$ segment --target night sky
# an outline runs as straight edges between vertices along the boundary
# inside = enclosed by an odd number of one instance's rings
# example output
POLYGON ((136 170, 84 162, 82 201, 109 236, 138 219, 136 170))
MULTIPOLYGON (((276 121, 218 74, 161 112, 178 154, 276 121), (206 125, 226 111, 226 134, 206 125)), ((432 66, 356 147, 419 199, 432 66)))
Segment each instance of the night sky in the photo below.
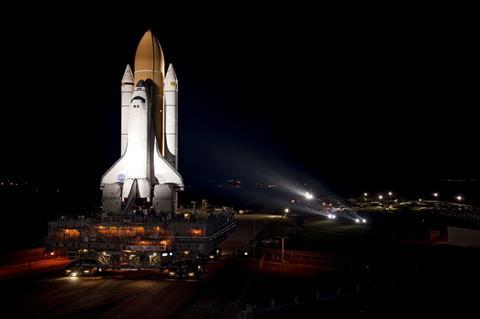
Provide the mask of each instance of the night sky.
POLYGON ((138 13, 134 9, 105 11, 92 8, 60 8, 40 14, 19 9, 3 13, 16 19, 1 19, 3 100, 0 130, 2 142, 0 176, 20 176, 83 191, 82 196, 89 198, 98 191, 100 177, 120 156, 120 81, 127 63, 132 64, 136 45, 145 31, 150 27, 161 41, 167 63, 173 62, 179 81, 180 169, 187 185, 205 185, 210 180, 239 179, 260 182, 280 176, 285 179, 314 181, 339 194, 369 189, 418 187, 450 178, 478 179, 478 73, 478 34, 469 17, 448 10, 400 12, 388 10, 382 14, 345 8, 333 12, 310 8, 255 8, 251 7, 186 9, 157 7, 138 13))

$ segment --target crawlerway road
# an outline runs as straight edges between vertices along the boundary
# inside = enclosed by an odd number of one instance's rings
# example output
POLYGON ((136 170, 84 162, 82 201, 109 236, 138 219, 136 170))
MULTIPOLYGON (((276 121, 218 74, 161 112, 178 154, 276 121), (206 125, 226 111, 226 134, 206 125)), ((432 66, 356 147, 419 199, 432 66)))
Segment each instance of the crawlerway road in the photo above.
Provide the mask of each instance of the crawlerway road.
POLYGON ((100 277, 63 277, 63 269, 52 270, 48 273, 42 272, 1 280, 2 294, 0 305, 20 317, 41 318, 130 318, 139 317, 143 319, 154 318, 168 318, 186 304, 203 284, 211 279, 219 269, 223 267, 225 260, 220 260, 215 263, 209 264, 206 273, 198 280, 184 281, 167 279, 164 274, 157 272, 118 272, 100 277))

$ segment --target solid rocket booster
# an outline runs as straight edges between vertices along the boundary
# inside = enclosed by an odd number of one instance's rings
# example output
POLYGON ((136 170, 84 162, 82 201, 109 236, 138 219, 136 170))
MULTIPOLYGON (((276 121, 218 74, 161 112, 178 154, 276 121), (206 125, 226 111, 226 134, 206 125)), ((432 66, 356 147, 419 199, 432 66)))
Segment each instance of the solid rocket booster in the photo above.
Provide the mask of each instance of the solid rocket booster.
POLYGON ((131 69, 129 65, 127 65, 121 82, 121 151, 120 155, 123 155, 126 149, 127 144, 128 132, 128 118, 129 108, 133 92, 134 92, 134 78, 131 69))
POLYGON ((177 134, 178 128, 178 110, 177 106, 178 100, 178 81, 172 64, 170 64, 166 74, 164 86, 165 101, 164 105, 165 111, 165 132, 166 142, 165 157, 170 164, 178 170, 178 161, 177 157, 178 151, 177 147, 178 143, 178 138, 177 134))
POLYGON ((183 181, 177 170, 178 130, 178 82, 172 64, 164 80, 164 58, 162 50, 158 41, 151 32, 147 31, 142 38, 137 48, 133 74, 128 64, 123 77, 121 89, 122 89, 121 157, 102 177, 101 183, 103 211, 117 213, 129 209, 131 203, 136 203, 144 208, 153 208, 156 213, 165 212, 170 212, 174 209, 177 190, 183 189, 183 181))

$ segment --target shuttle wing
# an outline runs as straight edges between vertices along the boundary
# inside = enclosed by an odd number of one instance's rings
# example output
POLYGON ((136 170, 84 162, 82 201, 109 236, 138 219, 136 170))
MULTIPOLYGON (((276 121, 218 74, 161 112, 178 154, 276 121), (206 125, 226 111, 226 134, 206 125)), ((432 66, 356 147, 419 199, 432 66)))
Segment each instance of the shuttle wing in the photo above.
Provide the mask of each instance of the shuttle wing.
POLYGON ((166 160, 166 159, 162 157, 159 150, 157 141, 155 141, 155 150, 153 155, 154 167, 154 174, 160 184, 173 184, 181 188, 184 186, 182 178, 176 169, 171 166, 166 160))
POLYGON ((125 174, 127 166, 126 164, 125 156, 122 156, 108 171, 102 176, 101 183, 101 187, 106 186, 104 185, 120 182, 124 182, 126 178, 125 174))

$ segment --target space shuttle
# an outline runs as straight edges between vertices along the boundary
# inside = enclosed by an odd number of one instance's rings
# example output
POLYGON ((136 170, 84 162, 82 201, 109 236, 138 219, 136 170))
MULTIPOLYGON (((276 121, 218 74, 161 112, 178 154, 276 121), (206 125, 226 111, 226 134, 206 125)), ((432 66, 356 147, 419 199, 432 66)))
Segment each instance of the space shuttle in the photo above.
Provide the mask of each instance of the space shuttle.
POLYGON ((121 156, 117 161, 102 177, 100 187, 102 191, 102 211, 115 214, 126 213, 137 209, 147 211, 153 210, 156 214, 173 212, 176 208, 177 192, 184 187, 182 178, 178 171, 178 81, 172 64, 170 64, 166 73, 163 51, 157 38, 149 30, 143 36, 136 50, 134 65, 134 73, 127 64, 121 83, 121 156))

